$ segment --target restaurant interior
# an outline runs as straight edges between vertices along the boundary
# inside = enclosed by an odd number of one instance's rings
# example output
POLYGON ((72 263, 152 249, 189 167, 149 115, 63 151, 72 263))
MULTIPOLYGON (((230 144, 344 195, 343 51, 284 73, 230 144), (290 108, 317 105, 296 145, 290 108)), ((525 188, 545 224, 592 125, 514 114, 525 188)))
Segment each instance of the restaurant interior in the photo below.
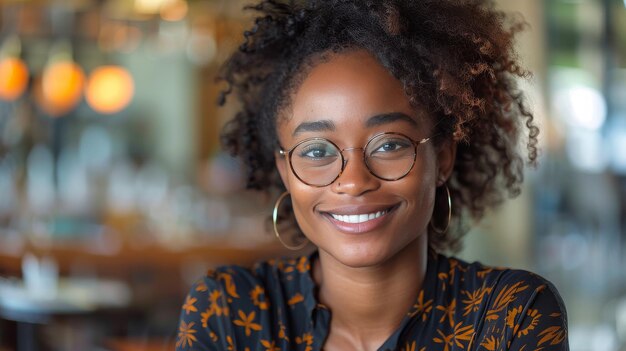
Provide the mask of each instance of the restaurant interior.
MULTIPOLYGON (((269 219, 275 198, 246 189, 240 162, 219 148, 220 129, 237 108, 232 102, 218 109, 216 101, 224 85, 214 79, 222 62, 241 44, 243 31, 250 26, 252 14, 241 9, 251 1, 233 0, 0 0, 0 350, 171 350, 175 348, 178 318, 188 288, 210 268, 224 264, 248 265, 265 258, 303 254, 285 249, 274 237, 269 219)), ((520 81, 541 129, 539 166, 526 168, 522 194, 473 224, 457 256, 465 260, 532 270, 551 280, 561 293, 568 310, 570 347, 574 351, 626 351, 626 0, 496 0, 496 6, 511 15, 523 17, 529 26, 517 39, 517 54, 533 77, 520 81)))

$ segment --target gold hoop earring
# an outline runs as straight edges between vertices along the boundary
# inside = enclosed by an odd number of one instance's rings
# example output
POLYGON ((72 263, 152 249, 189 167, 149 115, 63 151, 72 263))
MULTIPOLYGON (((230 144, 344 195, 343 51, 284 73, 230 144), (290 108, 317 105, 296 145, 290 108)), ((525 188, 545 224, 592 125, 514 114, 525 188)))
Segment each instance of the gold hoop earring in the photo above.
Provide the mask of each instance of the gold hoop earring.
POLYGON ((286 191, 280 195, 276 202, 274 206, 272 215, 273 225, 274 232, 276 237, 282 245, 286 248, 290 250, 295 251, 299 250, 305 247, 308 243, 306 240, 298 245, 289 245, 282 239, 278 229, 278 217, 279 207, 281 203, 286 197, 291 194, 287 191, 286 191))
POLYGON ((442 234, 446 233, 449 227, 451 221, 452 211, 452 204, 451 195, 448 186, 444 183, 443 185, 445 188, 447 195, 448 215, 448 219, 446 225, 443 229, 437 228, 433 224, 432 219, 431 217, 431 221, 429 224, 430 228, 436 233, 438 234, 442 234))

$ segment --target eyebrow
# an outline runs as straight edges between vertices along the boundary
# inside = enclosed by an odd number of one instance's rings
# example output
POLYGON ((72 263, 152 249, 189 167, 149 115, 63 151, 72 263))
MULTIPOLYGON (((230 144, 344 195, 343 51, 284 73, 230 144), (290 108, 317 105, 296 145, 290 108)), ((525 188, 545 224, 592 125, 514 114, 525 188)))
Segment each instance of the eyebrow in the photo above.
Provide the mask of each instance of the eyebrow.
POLYGON ((303 122, 294 130, 293 135, 305 132, 333 131, 336 129, 334 123, 329 120, 319 120, 321 121, 307 122, 303 122))
MULTIPOLYGON (((418 127, 418 123, 408 115, 400 112, 393 112, 391 113, 379 114, 371 117, 366 121, 365 126, 368 128, 379 126, 397 121, 404 121, 418 127)), ((297 126, 293 133, 294 136, 301 133, 308 132, 336 131, 335 124, 329 120, 318 120, 320 121, 308 122, 304 122, 297 126)))
POLYGON ((369 118, 366 123, 366 127, 368 128, 382 125, 390 123, 397 121, 406 121, 414 126, 418 126, 418 123, 412 118, 408 115, 400 112, 391 112, 393 113, 380 114, 369 118))

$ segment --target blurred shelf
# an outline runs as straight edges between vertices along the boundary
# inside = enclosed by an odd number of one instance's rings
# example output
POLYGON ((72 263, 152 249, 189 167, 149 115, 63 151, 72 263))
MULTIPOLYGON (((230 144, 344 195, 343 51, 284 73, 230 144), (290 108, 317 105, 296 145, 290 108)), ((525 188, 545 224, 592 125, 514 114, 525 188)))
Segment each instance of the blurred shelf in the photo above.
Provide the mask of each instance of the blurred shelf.
MULTIPOLYGON (((77 243, 67 242, 44 245, 34 245, 30 243, 19 245, 19 249, 8 252, 0 249, 0 275, 20 275, 22 259, 25 254, 30 253, 38 257, 50 257, 57 262, 61 274, 65 274, 78 267, 92 273, 105 276, 110 274, 119 275, 129 271, 144 268, 159 271, 180 271, 181 267, 190 264, 212 266, 224 264, 236 264, 248 266, 260 260, 281 256, 293 256, 299 254, 287 250, 278 243, 268 242, 250 243, 250 240, 234 240, 213 239, 198 242, 194 245, 179 246, 174 249, 158 243, 142 245, 132 245, 128 243, 119 243, 112 248, 100 247, 98 243, 77 243)), ((0 240, 0 248, 4 244, 0 240)))
POLYGON ((175 344, 174 340, 168 339, 155 339, 145 340, 123 339, 119 339, 106 342, 106 346, 113 351, 152 351, 175 350, 175 344))

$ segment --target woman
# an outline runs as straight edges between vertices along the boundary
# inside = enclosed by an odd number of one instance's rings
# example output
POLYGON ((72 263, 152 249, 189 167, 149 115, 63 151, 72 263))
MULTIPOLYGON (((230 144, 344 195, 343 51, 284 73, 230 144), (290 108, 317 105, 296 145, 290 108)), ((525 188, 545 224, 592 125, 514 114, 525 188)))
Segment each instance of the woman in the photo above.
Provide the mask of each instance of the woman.
POLYGON ((515 146, 525 134, 529 162, 535 162, 538 130, 513 79, 527 74, 516 63, 512 40, 521 24, 507 24, 503 14, 478 1, 346 0, 313 0, 292 2, 264 1, 252 8, 260 13, 240 48, 225 65, 222 76, 241 104, 241 109, 223 133, 225 147, 243 160, 248 172, 248 187, 265 191, 282 190, 274 210, 274 232, 289 247, 295 246, 279 213, 287 211, 296 222, 290 222, 317 248, 312 254, 293 260, 277 260, 260 263, 250 270, 235 266, 221 267, 195 283, 183 306, 176 349, 180 350, 568 350, 565 308, 554 286, 542 278, 526 271, 488 267, 439 254, 457 248, 463 231, 460 217, 480 218, 486 209, 519 192, 524 159, 515 146))

